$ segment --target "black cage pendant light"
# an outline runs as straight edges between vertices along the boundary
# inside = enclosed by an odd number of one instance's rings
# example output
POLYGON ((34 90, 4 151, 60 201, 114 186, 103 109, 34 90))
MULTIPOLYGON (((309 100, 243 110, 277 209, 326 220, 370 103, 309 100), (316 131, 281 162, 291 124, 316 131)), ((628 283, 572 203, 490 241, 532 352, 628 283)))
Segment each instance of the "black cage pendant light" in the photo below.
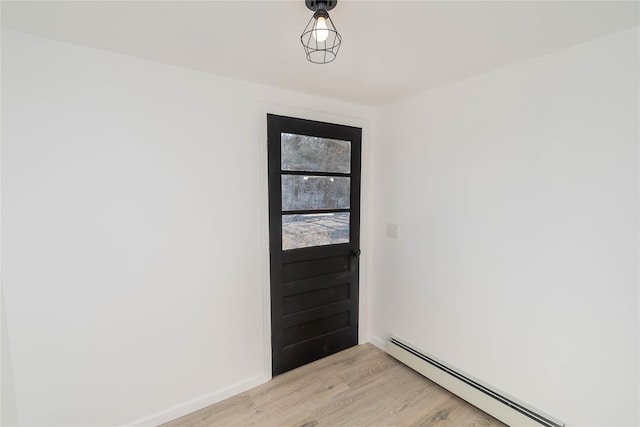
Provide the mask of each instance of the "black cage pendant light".
POLYGON ((336 57, 342 40, 341 36, 337 31, 330 17, 328 12, 336 6, 337 0, 305 0, 305 4, 314 13, 301 36, 301 41, 305 50, 307 59, 311 62, 321 64, 332 62, 336 57))

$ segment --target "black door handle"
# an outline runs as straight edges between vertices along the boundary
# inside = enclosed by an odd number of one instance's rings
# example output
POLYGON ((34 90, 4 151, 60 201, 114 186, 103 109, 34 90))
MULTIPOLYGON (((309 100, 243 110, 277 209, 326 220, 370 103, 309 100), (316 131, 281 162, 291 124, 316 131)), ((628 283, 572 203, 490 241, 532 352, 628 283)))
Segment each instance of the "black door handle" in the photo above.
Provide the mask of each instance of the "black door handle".
POLYGON ((359 249, 355 250, 353 250, 351 251, 351 255, 355 257, 355 258, 359 258, 361 253, 361 250, 359 249))

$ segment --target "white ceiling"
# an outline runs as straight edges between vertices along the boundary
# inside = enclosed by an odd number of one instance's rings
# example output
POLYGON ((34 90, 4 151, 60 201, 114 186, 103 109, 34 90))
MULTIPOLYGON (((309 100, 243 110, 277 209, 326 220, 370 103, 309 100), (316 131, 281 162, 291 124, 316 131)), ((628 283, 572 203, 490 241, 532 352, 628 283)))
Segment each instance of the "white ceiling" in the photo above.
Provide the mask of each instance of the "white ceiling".
POLYGON ((583 42, 639 24, 639 3, 635 1, 468 1, 374 1, 340 0, 330 16, 343 36, 343 44, 335 62, 323 65, 310 64, 306 61, 299 37, 311 14, 302 1, 237 1, 42 1, 2 1, 2 27, 10 29, 243 80, 365 104, 379 104, 583 42))

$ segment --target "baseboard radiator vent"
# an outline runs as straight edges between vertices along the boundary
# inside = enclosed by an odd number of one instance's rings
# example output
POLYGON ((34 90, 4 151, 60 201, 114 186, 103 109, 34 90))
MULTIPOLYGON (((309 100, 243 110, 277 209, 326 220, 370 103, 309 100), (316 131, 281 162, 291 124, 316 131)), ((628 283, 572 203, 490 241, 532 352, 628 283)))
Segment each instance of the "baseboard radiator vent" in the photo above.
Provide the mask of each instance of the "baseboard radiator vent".
POLYGON ((495 418, 512 427, 564 427, 564 423, 529 406, 456 369, 428 354, 417 349, 395 337, 391 336, 386 344, 386 352, 406 365, 495 418))

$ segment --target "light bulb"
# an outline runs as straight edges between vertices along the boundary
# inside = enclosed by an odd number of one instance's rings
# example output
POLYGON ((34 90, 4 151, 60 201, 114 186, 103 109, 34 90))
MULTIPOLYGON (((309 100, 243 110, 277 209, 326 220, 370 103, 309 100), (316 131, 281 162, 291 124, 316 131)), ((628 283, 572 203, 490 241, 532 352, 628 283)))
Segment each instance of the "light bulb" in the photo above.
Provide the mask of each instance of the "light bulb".
POLYGON ((312 33, 315 39, 319 42, 323 42, 327 39, 329 35, 329 31, 326 23, 326 19, 323 17, 318 17, 316 23, 315 27, 312 33))

